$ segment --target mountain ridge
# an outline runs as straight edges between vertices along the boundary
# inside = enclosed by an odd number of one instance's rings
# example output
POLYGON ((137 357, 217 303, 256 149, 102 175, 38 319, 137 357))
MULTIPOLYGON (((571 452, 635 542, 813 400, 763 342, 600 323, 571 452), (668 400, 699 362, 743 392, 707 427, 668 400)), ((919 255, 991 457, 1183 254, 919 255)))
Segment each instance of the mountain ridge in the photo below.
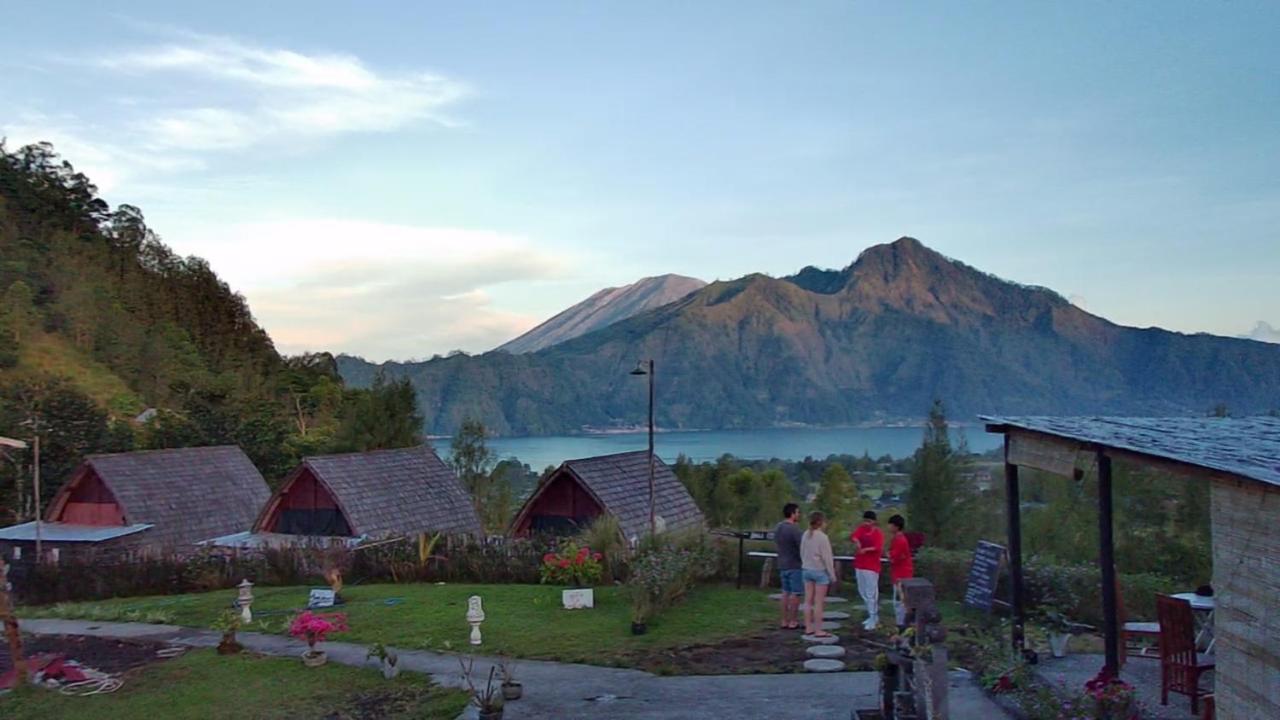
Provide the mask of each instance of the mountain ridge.
POLYGON ((521 335, 499 346, 496 350, 517 354, 536 351, 602 328, 646 310, 672 302, 707 285, 703 280, 674 274, 646 277, 627 285, 602 289, 580 302, 560 312, 521 335))
MULTIPOLYGON (((840 271, 805 271, 780 279, 758 274, 710 284, 678 300, 533 353, 517 356, 501 353, 381 366, 394 376, 413 380, 433 432, 447 432, 466 416, 475 416, 500 434, 554 434, 639 421, 645 404, 641 390, 625 373, 638 359, 653 357, 657 361, 658 424, 671 428, 740 428, 790 424, 845 424, 919 418, 938 397, 960 418, 983 412, 1062 414, 1197 414, 1220 402, 1245 413, 1280 407, 1280 350, 1253 341, 1123 327, 1078 308, 1052 290, 1007 281, 937 253, 911 237, 864 249, 852 264, 840 271)), ((345 377, 357 385, 372 376, 372 369, 348 359, 339 363, 345 377)))

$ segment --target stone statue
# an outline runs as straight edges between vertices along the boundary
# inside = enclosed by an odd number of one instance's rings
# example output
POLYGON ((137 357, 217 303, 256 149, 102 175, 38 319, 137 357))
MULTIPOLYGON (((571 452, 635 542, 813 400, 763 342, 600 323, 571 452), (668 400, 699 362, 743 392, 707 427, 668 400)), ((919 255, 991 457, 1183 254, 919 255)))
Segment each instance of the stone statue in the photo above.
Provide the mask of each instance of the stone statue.
POLYGON ((480 629, 480 625, 485 619, 485 614, 482 608, 482 601, 481 597, 477 595, 472 595, 468 601, 468 609, 466 615, 466 620, 471 626, 470 645, 480 645, 482 641, 480 629))

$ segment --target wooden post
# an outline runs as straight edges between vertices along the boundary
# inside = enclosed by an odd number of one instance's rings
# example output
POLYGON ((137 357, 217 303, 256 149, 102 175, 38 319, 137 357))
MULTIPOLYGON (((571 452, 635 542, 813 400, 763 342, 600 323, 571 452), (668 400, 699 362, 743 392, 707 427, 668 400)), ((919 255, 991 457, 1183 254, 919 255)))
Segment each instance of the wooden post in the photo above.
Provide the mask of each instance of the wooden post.
POLYGON ((1114 557, 1112 483, 1111 458, 1099 449, 1097 454, 1100 552, 1099 559, 1101 576, 1105 637, 1106 667, 1114 677, 1119 675, 1119 629, 1116 596, 1116 579, 1114 557))
POLYGON ((742 576, 744 569, 744 535, 739 534, 738 563, 736 583, 736 589, 740 589, 742 582, 742 576))
POLYGON ((36 554, 35 561, 37 565, 41 562, 42 552, 42 504, 40 466, 40 437, 37 426, 33 443, 34 451, 34 467, 33 472, 35 519, 35 550, 36 554))
POLYGON ((1007 516, 1008 556, 1010 576, 1010 597, 1009 601, 1012 620, 1012 633, 1011 640, 1014 651, 1021 653, 1025 649, 1022 564, 1019 477, 1018 466, 1008 462, 1009 442, 1006 433, 1004 446, 1005 452, 1006 512, 1007 516))
POLYGON ((27 681, 27 667, 23 653, 21 637, 17 619, 13 612, 7 577, 7 567, 4 560, 0 557, 0 619, 3 623, 9 647, 9 651, 16 674, 15 687, 22 687, 27 681))

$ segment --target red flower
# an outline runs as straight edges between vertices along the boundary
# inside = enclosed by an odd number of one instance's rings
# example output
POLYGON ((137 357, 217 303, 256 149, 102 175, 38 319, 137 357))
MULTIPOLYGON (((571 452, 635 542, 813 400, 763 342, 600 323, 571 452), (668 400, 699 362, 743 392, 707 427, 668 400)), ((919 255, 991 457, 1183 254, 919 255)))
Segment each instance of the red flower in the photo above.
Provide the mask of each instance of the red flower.
POLYGON ((559 565, 562 569, 570 567, 570 561, 567 559, 560 559, 559 565))
POLYGON ((602 559, 602 554, 598 552, 594 553, 593 554, 593 559, 597 562, 601 561, 602 559))
POLYGON ((1008 675, 1001 675, 996 681, 993 686, 992 691, 998 694, 1012 691, 1014 687, 1012 680, 1008 675))
POLYGON ((549 552, 544 555, 542 559, 544 563, 554 563, 557 559, 554 553, 549 552))

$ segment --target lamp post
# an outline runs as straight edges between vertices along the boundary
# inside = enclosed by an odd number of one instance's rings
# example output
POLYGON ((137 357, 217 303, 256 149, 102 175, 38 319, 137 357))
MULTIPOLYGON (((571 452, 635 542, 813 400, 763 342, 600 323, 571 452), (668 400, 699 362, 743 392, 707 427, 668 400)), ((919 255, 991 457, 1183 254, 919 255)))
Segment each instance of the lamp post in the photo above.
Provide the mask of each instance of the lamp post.
POLYGON ((648 377, 648 460, 649 482, 649 524, 651 537, 656 536, 655 491, 654 430, 654 359, 648 359, 647 364, 647 371, 644 365, 644 361, 640 361, 635 369, 630 372, 631 375, 648 377))

